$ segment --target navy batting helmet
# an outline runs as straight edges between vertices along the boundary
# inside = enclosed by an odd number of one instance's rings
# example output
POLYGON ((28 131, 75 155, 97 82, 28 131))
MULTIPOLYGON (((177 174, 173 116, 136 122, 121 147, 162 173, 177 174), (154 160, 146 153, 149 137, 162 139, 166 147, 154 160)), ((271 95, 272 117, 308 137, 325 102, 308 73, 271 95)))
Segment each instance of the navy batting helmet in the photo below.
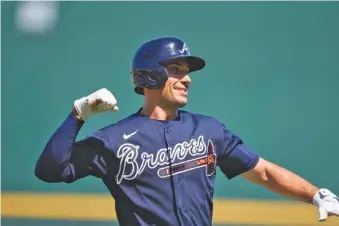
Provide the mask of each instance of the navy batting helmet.
POLYGON ((167 80, 168 76, 166 69, 163 67, 165 63, 171 60, 178 59, 185 59, 188 64, 189 72, 192 72, 203 69, 205 66, 205 61, 201 58, 196 56, 192 56, 186 43, 180 39, 175 37, 161 37, 149 41, 140 46, 135 53, 132 62, 131 68, 131 72, 133 77, 134 89, 136 93, 143 95, 143 88, 153 89, 157 89, 163 86, 167 80))

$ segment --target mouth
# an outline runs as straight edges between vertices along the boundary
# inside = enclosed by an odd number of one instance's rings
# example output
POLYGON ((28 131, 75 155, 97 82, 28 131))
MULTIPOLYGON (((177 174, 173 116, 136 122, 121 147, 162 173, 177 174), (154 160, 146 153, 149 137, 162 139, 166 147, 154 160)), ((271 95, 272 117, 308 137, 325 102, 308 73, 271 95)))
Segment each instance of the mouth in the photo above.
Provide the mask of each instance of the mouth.
POLYGON ((185 96, 187 95, 188 89, 189 88, 178 87, 180 88, 176 87, 173 89, 179 92, 179 93, 185 96))

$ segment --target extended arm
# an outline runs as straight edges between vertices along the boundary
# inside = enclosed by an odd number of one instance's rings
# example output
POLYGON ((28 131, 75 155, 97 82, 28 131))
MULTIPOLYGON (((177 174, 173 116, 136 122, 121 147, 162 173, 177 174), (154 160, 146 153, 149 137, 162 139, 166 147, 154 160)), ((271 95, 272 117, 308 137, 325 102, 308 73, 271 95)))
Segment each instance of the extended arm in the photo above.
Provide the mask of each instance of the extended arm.
POLYGON ((242 174, 242 178, 243 177, 257 184, 261 185, 274 192, 283 196, 291 198, 295 200, 301 201, 312 204, 314 195, 316 194, 319 189, 318 188, 299 176, 275 164, 260 158, 257 165, 251 170, 242 174))
POLYGON ((329 215, 339 215, 339 198, 329 190, 324 188, 319 189, 306 180, 292 172, 277 165, 261 158, 250 148, 242 142, 242 140, 224 127, 223 128, 223 141, 224 145, 223 152, 219 154, 218 159, 221 170, 230 179, 236 176, 240 175, 248 180, 265 187, 273 192, 289 198, 307 203, 312 204, 318 207, 320 221, 326 220, 329 215))
POLYGON ((294 200, 301 201, 306 203, 313 204, 318 207, 319 215, 319 220, 322 221, 326 220, 329 215, 335 215, 339 216, 339 198, 329 190, 323 188, 319 189, 306 180, 292 172, 284 168, 273 163, 260 158, 256 166, 252 169, 246 172, 241 174, 242 177, 259 185, 261 185, 273 192, 292 199, 294 200))

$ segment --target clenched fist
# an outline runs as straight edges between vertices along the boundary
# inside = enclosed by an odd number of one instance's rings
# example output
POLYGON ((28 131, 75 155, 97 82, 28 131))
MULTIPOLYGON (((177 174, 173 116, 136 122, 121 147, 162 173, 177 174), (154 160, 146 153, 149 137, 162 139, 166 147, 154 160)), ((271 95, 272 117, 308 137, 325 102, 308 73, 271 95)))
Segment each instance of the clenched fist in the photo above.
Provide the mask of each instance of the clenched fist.
POLYGON ((112 93, 108 90, 104 88, 101 89, 87 96, 81 98, 74 101, 74 107, 80 117, 83 121, 86 121, 89 115, 92 114, 101 113, 107 111, 118 111, 117 103, 116 99, 112 93))

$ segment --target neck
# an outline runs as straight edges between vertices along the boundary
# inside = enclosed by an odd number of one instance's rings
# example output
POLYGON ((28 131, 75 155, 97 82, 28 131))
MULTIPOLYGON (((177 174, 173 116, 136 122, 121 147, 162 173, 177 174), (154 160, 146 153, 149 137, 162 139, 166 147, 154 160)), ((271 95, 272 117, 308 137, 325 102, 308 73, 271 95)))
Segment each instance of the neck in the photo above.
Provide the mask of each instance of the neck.
POLYGON ((146 116, 152 119, 161 120, 173 120, 178 116, 178 112, 177 108, 175 108, 167 106, 162 106, 158 104, 152 103, 145 101, 144 105, 140 113, 142 114, 140 115, 146 116))

